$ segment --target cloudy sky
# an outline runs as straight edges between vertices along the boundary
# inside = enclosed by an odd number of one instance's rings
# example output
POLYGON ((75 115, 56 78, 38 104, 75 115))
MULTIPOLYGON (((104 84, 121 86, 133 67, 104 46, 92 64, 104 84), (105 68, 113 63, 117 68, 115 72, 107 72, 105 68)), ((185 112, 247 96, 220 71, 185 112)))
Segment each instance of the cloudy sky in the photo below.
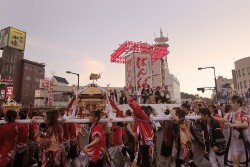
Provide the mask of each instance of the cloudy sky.
POLYGON ((110 63, 109 58, 113 50, 117 49, 118 45, 127 40, 154 43, 154 31, 158 36, 160 27, 162 28, 164 35, 168 34, 170 47, 169 48, 170 53, 168 56, 170 72, 174 74, 180 81, 181 85, 181 91, 189 93, 199 93, 204 96, 210 96, 210 90, 203 94, 196 91, 196 87, 209 86, 214 86, 213 73, 212 69, 198 71, 197 68, 201 66, 216 66, 216 76, 221 75, 228 78, 232 78, 231 71, 234 67, 234 62, 239 59, 250 55, 249 47, 250 41, 250 1, 248 0, 175 0, 105 0, 107 1, 99 0, 71 0, 44 0, 40 1, 28 0, 1 0, 0 21, 0 29, 10 26, 26 31, 27 35, 25 58, 35 61, 46 63, 46 76, 49 77, 56 75, 67 78, 71 84, 75 84, 77 80, 76 76, 69 75, 64 72, 67 70, 80 73, 80 83, 83 85, 89 83, 88 77, 91 72, 102 73, 102 78, 97 82, 103 86, 110 84, 113 86, 124 86, 125 80, 125 69, 124 65, 110 63))

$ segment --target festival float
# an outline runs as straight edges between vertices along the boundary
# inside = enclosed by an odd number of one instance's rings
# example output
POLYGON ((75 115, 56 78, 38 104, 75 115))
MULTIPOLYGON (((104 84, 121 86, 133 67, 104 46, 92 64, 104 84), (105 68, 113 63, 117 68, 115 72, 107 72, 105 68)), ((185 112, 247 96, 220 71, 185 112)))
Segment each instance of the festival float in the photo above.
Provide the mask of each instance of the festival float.
POLYGON ((82 119, 88 117, 90 111, 97 110, 97 109, 101 110, 106 113, 110 116, 112 117, 115 115, 114 112, 123 117, 122 113, 113 101, 108 95, 108 91, 96 84, 94 81, 101 78, 101 74, 96 74, 92 73, 90 76, 90 80, 92 80, 92 82, 81 89, 74 92, 74 95, 71 100, 66 109, 68 115, 70 115, 72 119, 73 118, 82 119))
POLYGON ((2 104, 2 106, 1 107, 3 112, 6 113, 7 110, 13 110, 17 112, 19 112, 20 109, 22 105, 16 102, 14 99, 8 98, 7 102, 2 104))

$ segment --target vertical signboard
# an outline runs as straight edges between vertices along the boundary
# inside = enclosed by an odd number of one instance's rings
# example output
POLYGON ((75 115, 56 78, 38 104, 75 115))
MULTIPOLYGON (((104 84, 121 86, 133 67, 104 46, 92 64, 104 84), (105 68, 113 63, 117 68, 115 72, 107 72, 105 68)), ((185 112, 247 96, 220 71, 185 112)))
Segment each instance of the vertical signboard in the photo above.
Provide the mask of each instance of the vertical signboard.
POLYGON ((136 53, 134 54, 135 64, 135 70, 136 86, 140 88, 144 86, 145 85, 150 85, 151 89, 152 87, 152 67, 151 56, 150 54, 146 54, 136 53))
POLYGON ((223 104, 227 102, 228 95, 228 91, 226 87, 224 86, 226 85, 222 85, 220 97, 219 101, 222 105, 223 104))
POLYGON ((138 53, 132 53, 132 54, 126 57, 125 71, 126 81, 126 87, 129 89, 133 88, 131 87, 141 88, 145 85, 150 85, 151 88, 152 86, 152 67, 151 56, 150 54, 138 53))
POLYGON ((134 62, 134 55, 132 54, 128 56, 127 55, 125 62, 125 74, 126 86, 129 90, 130 89, 135 86, 135 77, 134 62))
POLYGON ((53 104, 53 80, 42 80, 42 87, 46 90, 48 90, 48 106, 50 106, 50 108, 53 104))
POLYGON ((6 29, 1 30, 0 35, 0 48, 2 48, 8 46, 8 40, 9 32, 9 28, 4 28, 6 29))
POLYGON ((6 92, 5 99, 11 98, 11 100, 14 96, 14 87, 10 86, 7 86, 6 88, 6 92))

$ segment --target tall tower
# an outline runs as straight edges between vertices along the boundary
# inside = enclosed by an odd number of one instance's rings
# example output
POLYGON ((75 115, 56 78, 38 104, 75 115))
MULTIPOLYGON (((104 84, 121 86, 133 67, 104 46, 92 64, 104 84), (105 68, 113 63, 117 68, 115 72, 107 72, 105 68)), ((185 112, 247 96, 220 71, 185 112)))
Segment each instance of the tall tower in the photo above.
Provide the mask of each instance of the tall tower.
MULTIPOLYGON (((165 56, 160 59, 154 62, 152 66, 153 72, 153 87, 161 86, 165 86, 166 84, 166 75, 170 74, 169 73, 168 65, 167 60, 167 56, 165 56)), ((163 34, 161 27, 160 29, 160 37, 156 37, 154 40, 156 43, 156 45, 161 46, 168 48, 170 46, 167 43, 169 39, 167 38, 169 37, 164 37, 163 34)))

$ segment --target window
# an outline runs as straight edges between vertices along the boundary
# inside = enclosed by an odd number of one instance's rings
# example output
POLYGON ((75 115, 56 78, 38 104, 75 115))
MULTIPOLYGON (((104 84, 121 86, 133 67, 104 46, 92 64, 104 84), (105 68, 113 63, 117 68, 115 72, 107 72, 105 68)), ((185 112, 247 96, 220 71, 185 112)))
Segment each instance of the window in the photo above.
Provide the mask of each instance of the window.
POLYGON ((239 69, 238 72, 239 77, 241 77, 241 71, 239 69))
POLYGON ((12 72, 12 66, 10 66, 9 71, 10 75, 12 72))
POLYGON ((14 63, 14 56, 12 56, 11 59, 11 63, 14 63))
POLYGON ((56 94, 54 94, 54 102, 68 102, 68 95, 56 94))
POLYGON ((247 88, 247 83, 248 82, 244 81, 244 88, 247 88))
POLYGON ((248 75, 250 75, 250 67, 247 68, 248 75))
POLYGON ((36 77, 35 82, 39 82, 38 83, 41 81, 39 80, 41 79, 37 78, 36 77))
POLYGON ((31 79, 31 77, 30 76, 26 76, 26 80, 30 81, 31 79))
POLYGON ((242 69, 242 75, 245 76, 245 69, 242 69))
POLYGON ((9 73, 8 69, 9 71, 8 65, 6 65, 5 68, 5 73, 8 74, 9 73))
POLYGON ((240 89, 239 83, 237 83, 237 88, 240 89))
POLYGON ((240 89, 244 88, 242 86, 242 82, 240 82, 240 89))

